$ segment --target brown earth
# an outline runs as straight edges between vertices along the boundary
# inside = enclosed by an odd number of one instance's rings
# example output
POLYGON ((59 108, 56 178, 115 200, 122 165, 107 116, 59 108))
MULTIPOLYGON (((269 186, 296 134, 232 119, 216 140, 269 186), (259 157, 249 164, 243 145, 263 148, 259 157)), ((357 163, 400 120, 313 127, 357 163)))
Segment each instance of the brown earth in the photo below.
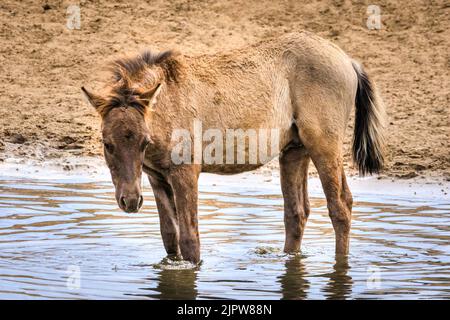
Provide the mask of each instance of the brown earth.
MULTIPOLYGON (((449 49, 450 5, 448 1, 415 0, 409 1, 379 0, 375 1, 317 0, 304 1, 250 0, 219 1, 155 0, 128 4, 124 1, 79 1, 81 12, 81 30, 69 30, 66 26, 66 10, 72 1, 23 1, 1 0, 0 8, 0 161, 13 157, 43 159, 59 159, 70 156, 100 155, 99 118, 81 98, 80 87, 87 84, 91 88, 98 88, 98 71, 103 64, 119 53, 136 51, 147 47, 159 49, 175 48, 188 54, 211 53, 242 46, 255 41, 298 30, 309 30, 331 40, 343 48, 348 54, 362 62, 377 84, 386 103, 389 116, 387 166, 385 171, 387 175, 407 178, 420 175, 450 178, 449 117, 450 83, 449 69, 450 65, 449 49), (382 30, 369 30, 366 26, 368 3, 381 6, 382 30)), ((355 173, 347 151, 347 163, 355 173)), ((350 128, 346 148, 351 138, 350 128)))

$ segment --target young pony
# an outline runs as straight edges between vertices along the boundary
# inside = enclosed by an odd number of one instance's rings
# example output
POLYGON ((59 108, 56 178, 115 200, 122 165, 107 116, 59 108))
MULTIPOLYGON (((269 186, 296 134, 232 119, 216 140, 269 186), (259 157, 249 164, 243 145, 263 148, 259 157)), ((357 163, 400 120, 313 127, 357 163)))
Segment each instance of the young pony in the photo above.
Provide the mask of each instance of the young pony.
MULTIPOLYGON (((187 162, 173 161, 173 150, 179 142, 173 139, 173 132, 181 129, 194 136, 194 121, 200 122, 203 130, 214 129, 224 133, 229 129, 249 130, 276 129, 278 146, 273 155, 279 155, 281 186, 284 198, 285 252, 291 253, 299 250, 304 230, 310 211, 307 188, 308 168, 311 160, 317 169, 326 197, 329 214, 336 235, 336 254, 345 256, 349 250, 349 236, 351 221, 352 199, 343 168, 343 142, 345 130, 351 111, 355 107, 353 158, 362 175, 379 172, 383 164, 383 131, 384 107, 372 83, 361 66, 336 46, 313 34, 303 32, 289 34, 276 39, 268 40, 240 49, 211 55, 188 56, 168 51, 157 53, 147 51, 135 56, 120 58, 111 64, 112 78, 101 95, 82 89, 87 98, 101 116, 105 158, 115 186, 118 205, 126 212, 137 212, 143 204, 141 185, 142 171, 148 175, 154 194, 159 214, 162 238, 167 253, 197 263, 200 258, 200 247, 197 212, 199 173, 204 172, 230 174, 253 170, 267 162, 259 159, 255 162, 233 163, 218 161, 195 161, 195 149, 187 162)), ((216 151, 236 159, 239 149, 232 146, 216 151)), ((252 150, 247 142, 243 150, 245 159, 250 158, 252 150)), ((193 147, 187 144, 188 151, 193 147)))

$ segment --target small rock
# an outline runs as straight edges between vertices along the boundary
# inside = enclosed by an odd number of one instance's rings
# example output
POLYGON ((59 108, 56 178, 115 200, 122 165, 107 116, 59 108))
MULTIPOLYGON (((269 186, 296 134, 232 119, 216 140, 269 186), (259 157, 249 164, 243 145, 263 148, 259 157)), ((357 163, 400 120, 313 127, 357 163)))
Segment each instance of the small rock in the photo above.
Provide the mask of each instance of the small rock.
POLYGON ((70 144, 63 144, 58 146, 58 149, 65 150, 69 150, 82 149, 85 147, 82 145, 77 143, 74 143, 70 144))
POLYGON ((63 137, 59 140, 59 141, 66 144, 72 144, 78 140, 70 136, 65 136, 63 137))
POLYGON ((418 176, 419 175, 415 172, 411 171, 411 172, 398 176, 401 178, 408 179, 410 179, 418 176))
POLYGON ((26 142, 28 140, 21 134, 12 134, 10 137, 10 142, 16 144, 22 144, 26 142))
POLYGON ((340 33, 339 30, 333 29, 329 32, 330 37, 335 37, 339 36, 340 33))
POLYGON ((426 169, 427 168, 423 165, 419 164, 415 164, 414 167, 415 170, 417 171, 421 171, 426 169))

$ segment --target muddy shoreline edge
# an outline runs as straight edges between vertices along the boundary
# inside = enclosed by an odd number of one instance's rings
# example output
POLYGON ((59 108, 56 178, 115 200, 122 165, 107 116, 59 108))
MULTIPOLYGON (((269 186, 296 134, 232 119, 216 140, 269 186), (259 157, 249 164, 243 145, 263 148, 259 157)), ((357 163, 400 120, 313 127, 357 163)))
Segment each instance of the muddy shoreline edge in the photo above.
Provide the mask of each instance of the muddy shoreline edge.
MULTIPOLYGON (((110 173, 102 157, 91 156, 93 157, 70 157, 63 159, 51 159, 43 161, 20 158, 10 158, 0 163, 0 179, 7 180, 50 180, 70 183, 87 182, 111 182, 110 173)), ((348 182, 353 194, 357 201, 369 201, 375 197, 387 199, 392 197, 416 200, 443 200, 449 198, 450 188, 450 182, 447 178, 440 176, 420 176, 407 179, 400 179, 384 175, 377 176, 359 177, 354 171, 347 172, 348 182)), ((281 194, 278 169, 275 160, 257 170, 229 176, 202 173, 199 180, 200 188, 208 192, 212 190, 237 193, 242 192, 246 193, 251 192, 265 194, 281 194)), ((309 195, 315 197, 324 197, 320 182, 315 171, 311 170, 308 181, 309 195)), ((144 188, 152 189, 145 178, 144 178, 144 188)))

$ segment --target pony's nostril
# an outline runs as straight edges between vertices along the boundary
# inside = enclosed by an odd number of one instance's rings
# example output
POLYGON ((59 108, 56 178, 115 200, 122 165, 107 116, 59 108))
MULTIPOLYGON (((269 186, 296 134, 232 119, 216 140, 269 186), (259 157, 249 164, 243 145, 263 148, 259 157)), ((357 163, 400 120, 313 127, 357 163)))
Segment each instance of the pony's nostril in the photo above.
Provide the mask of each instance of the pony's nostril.
POLYGON ((123 208, 126 208, 126 202, 125 197, 122 196, 120 199, 120 203, 123 208))
POLYGON ((143 203, 143 196, 140 196, 139 199, 138 209, 142 207, 143 203))

